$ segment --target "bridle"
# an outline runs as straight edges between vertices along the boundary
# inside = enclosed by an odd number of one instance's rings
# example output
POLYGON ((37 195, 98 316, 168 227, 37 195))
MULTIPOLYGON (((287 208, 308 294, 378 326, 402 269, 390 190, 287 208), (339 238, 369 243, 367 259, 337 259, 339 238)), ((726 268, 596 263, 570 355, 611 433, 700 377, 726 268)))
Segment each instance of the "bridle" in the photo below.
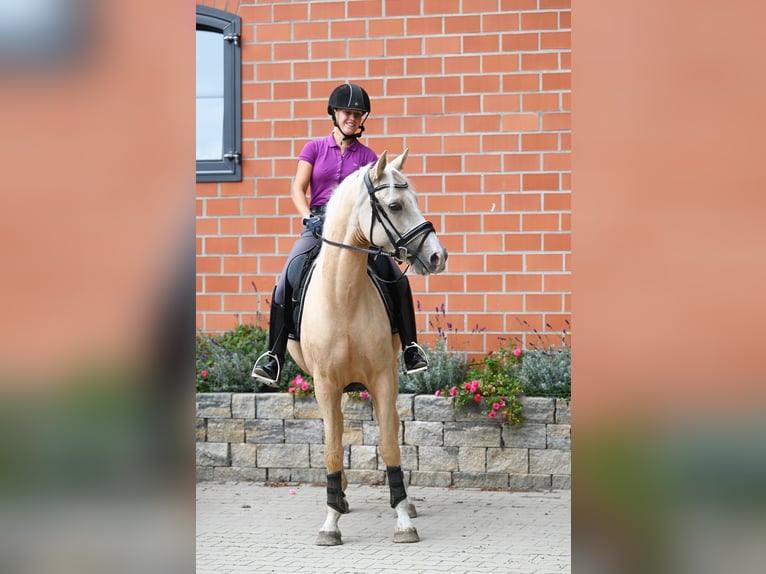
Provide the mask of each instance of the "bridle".
MULTIPOLYGON (((368 249, 335 242, 323 237, 322 241, 334 246, 363 252, 373 255, 375 259, 382 254, 390 256, 400 263, 404 263, 409 259, 410 253, 407 246, 415 240, 418 236, 422 236, 416 249, 412 252, 412 256, 417 258, 429 233, 436 233, 433 224, 429 221, 425 220, 401 235, 381 206, 375 194, 379 191, 391 186, 386 184, 373 186, 368 169, 364 175, 364 182, 368 192, 372 214, 370 224, 370 231, 368 237, 372 248, 368 249), (381 225, 394 248, 393 252, 386 251, 380 246, 375 245, 372 240, 373 229, 376 221, 381 225)), ((408 183, 399 184, 394 183, 393 187, 399 189, 408 189, 408 183)))

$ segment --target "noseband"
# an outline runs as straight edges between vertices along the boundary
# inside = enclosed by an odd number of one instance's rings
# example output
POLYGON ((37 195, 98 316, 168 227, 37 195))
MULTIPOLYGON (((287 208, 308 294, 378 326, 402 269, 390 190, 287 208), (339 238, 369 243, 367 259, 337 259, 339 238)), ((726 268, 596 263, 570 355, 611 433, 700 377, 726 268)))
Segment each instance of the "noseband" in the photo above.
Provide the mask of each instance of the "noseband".
MULTIPOLYGON (((410 255, 407 245, 414 241, 417 237, 422 235, 422 239, 412 254, 416 259, 429 233, 436 233, 433 224, 429 221, 424 221, 402 234, 396 228, 380 205, 375 192, 391 187, 387 185, 373 186, 368 170, 364 175, 364 181, 369 195, 372 214, 370 225, 369 240, 373 249, 367 249, 335 242, 322 237, 322 241, 334 246, 368 253, 376 257, 383 254, 393 257, 397 262, 402 263, 406 262, 410 255), (387 252, 381 247, 374 244, 372 240, 372 233, 376 221, 382 226, 394 248, 394 252, 387 252)), ((408 184, 398 184, 394 183, 393 187, 400 189, 408 189, 408 184)))

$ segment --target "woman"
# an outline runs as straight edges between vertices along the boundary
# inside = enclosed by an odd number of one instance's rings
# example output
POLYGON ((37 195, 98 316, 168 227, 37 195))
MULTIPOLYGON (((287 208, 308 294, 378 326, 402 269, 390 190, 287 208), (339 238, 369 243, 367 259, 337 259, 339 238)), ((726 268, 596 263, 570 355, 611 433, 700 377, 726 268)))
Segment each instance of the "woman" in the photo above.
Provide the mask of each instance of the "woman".
MULTIPOLYGON (((298 212, 303 218, 304 229, 293 247, 273 293, 270 319, 269 350, 257 359, 251 376, 270 387, 278 387, 281 369, 284 359, 289 330, 288 320, 292 312, 286 279, 288 266, 296 255, 308 251, 320 242, 326 204, 334 190, 343 179, 360 168, 378 160, 376 153, 358 141, 364 130, 364 124, 370 112, 370 100, 366 90, 355 84, 346 83, 336 87, 329 97, 327 111, 333 121, 333 131, 328 137, 308 142, 299 156, 297 171, 291 190, 292 200, 298 212), (305 196, 310 187, 310 205, 305 196)), ((391 257, 378 257, 374 266, 376 273, 396 286, 391 293, 394 306, 394 315, 402 345, 402 358, 406 373, 411 374, 428 369, 428 360, 424 351, 417 343, 414 311, 409 283, 391 257)))

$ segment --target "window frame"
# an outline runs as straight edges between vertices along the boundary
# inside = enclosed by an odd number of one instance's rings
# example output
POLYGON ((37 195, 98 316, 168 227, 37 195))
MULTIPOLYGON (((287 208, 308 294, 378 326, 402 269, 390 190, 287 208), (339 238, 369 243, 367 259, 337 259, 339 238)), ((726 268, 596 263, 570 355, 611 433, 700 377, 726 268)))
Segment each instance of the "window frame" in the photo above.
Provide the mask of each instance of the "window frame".
POLYGON ((224 82, 223 157, 218 160, 196 160, 196 182, 242 181, 242 140, 241 131, 242 115, 241 84, 241 17, 206 6, 196 5, 196 30, 204 30, 221 33, 224 44, 224 59, 223 70, 224 82))

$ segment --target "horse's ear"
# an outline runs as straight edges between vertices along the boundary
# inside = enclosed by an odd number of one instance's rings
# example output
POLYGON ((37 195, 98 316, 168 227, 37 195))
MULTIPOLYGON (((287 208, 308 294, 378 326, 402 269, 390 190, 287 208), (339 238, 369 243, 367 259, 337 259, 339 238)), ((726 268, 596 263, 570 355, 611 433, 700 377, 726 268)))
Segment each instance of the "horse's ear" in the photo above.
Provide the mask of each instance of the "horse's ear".
POLYGON ((387 151, 383 151, 379 157, 377 161, 370 171, 370 177, 373 183, 377 183, 381 180, 387 164, 387 151))
POLYGON ((408 154, 408 148, 405 148, 402 154, 397 157, 391 161, 390 165, 398 171, 402 171, 402 169, 408 154))

